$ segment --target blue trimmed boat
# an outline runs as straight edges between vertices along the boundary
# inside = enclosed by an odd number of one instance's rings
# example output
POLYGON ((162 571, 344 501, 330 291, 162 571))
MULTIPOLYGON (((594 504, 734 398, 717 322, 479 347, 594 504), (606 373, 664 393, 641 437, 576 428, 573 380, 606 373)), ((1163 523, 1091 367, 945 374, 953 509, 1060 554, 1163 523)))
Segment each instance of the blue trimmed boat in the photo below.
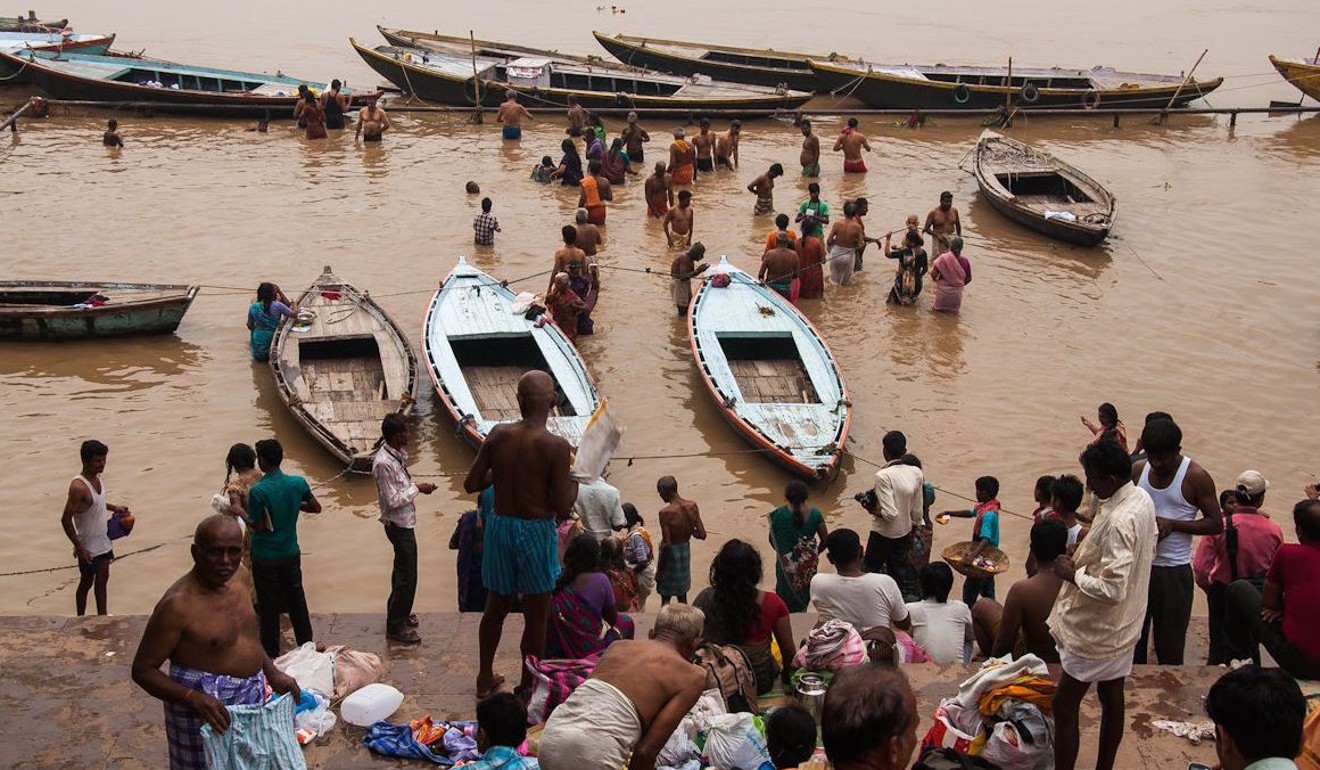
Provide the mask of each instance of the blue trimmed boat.
POLYGON ((699 374, 725 420, 749 442, 794 474, 812 480, 831 480, 837 473, 851 423, 851 402, 833 355, 815 327, 787 299, 729 263, 723 255, 694 294, 688 311, 689 339, 699 374))
MULTIPOLYGON (((0 50, 15 51, 30 49, 97 55, 107 54, 115 39, 115 35, 87 34, 64 34, 59 29, 42 32, 0 32, 0 50)), ((0 80, 6 85, 27 83, 26 73, 8 63, 0 63, 0 80)))
MULTIPOLYGON (((45 51, 24 50, 17 52, 0 51, 0 64, 22 69, 32 82, 57 99, 106 103, 107 107, 139 106, 157 113, 182 114, 218 117, 260 117, 269 119, 290 118, 298 97, 298 86, 307 85, 318 91, 324 88, 324 84, 279 74, 270 75, 194 66, 160 60, 74 54, 45 51)), ((357 107, 380 93, 355 93, 349 89, 342 89, 357 107)))
POLYGON ((601 402, 596 387, 573 343, 545 314, 543 322, 530 320, 514 309, 515 293, 460 257, 457 266, 445 277, 429 303, 423 323, 422 357, 440 400, 457 425, 456 433, 477 449, 496 425, 521 419, 517 398, 517 383, 523 374, 534 369, 546 371, 555 381, 558 400, 547 423, 548 430, 577 447, 589 421, 601 402))

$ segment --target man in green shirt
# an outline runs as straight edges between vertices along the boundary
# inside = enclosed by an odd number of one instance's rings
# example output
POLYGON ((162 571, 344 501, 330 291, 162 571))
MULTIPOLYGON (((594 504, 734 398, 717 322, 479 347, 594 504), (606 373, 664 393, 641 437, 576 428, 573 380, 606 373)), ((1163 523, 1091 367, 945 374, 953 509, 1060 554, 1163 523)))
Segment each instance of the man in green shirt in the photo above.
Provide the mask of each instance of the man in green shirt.
POLYGON ((259 467, 265 475, 249 491, 248 518, 253 531, 251 546, 252 576, 256 592, 261 641, 269 656, 274 659, 280 655, 280 616, 282 610, 288 612, 298 646, 314 639, 302 581, 300 551, 297 538, 297 524, 300 511, 319 513, 322 509, 304 477, 282 473, 283 448, 276 439, 257 441, 255 447, 259 467))
POLYGON ((795 221, 802 224, 803 233, 823 238, 823 226, 829 222, 829 204, 820 199, 820 187, 818 183, 812 182, 808 188, 810 198, 800 204, 799 211, 795 221), (809 214, 812 218, 814 223, 803 223, 809 214))

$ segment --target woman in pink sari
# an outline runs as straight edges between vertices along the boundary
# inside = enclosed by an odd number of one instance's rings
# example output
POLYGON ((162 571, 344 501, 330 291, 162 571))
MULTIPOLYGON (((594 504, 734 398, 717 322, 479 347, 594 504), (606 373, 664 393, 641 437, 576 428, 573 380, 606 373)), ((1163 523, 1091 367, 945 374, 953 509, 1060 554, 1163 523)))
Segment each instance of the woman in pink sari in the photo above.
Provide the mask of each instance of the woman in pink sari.
POLYGON ((932 264, 930 275, 936 286, 935 298, 932 309, 940 312, 959 313, 964 287, 971 282, 972 276, 971 266, 968 260, 960 255, 964 244, 961 237, 954 236, 950 240, 950 251, 941 254, 932 264))

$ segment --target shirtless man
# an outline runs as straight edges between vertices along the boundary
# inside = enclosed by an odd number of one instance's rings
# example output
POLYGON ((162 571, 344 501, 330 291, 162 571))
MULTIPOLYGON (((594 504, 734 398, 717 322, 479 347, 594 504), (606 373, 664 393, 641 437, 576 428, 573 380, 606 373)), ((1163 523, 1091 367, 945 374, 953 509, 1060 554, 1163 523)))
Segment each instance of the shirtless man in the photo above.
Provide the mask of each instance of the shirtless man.
POLYGON ((707 678, 704 669, 691 663, 704 626, 702 611, 684 604, 662 607, 648 641, 621 640, 611 644, 600 659, 591 676, 554 710, 538 742, 540 766, 546 770, 616 770, 626 764, 632 770, 653 770, 660 751, 704 690, 707 678))
POLYGON ((856 251, 864 242, 865 234, 862 224, 856 219, 856 204, 850 201, 844 205, 844 219, 833 224, 827 238, 828 259, 830 280, 836 285, 848 285, 855 270, 856 251))
POLYGON ((194 567, 169 587, 151 613, 132 664, 132 680, 149 694, 165 702, 167 736, 171 770, 193 770, 207 767, 200 729, 204 722, 223 734, 232 722, 226 706, 264 703, 267 682, 276 693, 298 695, 297 681, 277 669, 265 652, 259 638, 257 617, 246 585, 232 579, 240 570, 244 535, 235 517, 217 514, 204 519, 196 528, 191 551, 194 567), (166 660, 171 661, 168 674, 160 670, 166 660))
MULTIPOLYGON (((516 596, 521 595, 524 623, 520 661, 531 655, 543 658, 552 592, 560 573, 555 522, 569 517, 579 486, 569 475, 571 448, 567 441, 547 431, 546 422, 556 399, 555 381, 544 371, 532 370, 521 376, 516 389, 522 420, 496 425, 480 449, 463 486, 469 495, 493 484, 495 511, 485 519, 482 577, 489 594, 479 628, 479 671, 475 685, 478 699, 497 689, 504 680, 492 671, 505 620, 516 596)), ((520 692, 529 697, 533 677, 522 665, 520 692)))
POLYGON ((644 191, 647 204, 647 216, 653 218, 663 218, 674 203, 675 199, 671 177, 666 171, 665 163, 661 161, 655 164, 653 175, 647 178, 644 183, 644 191))
POLYGON ((566 273, 568 264, 575 261, 585 265, 588 261, 585 252, 576 245, 579 234, 578 228, 574 225, 566 225, 561 228, 561 234, 564 245, 554 252, 554 267, 550 274, 550 281, 547 288, 547 295, 553 286, 555 276, 561 273, 566 273))
POLYGON ((681 186, 691 185, 696 176, 696 152, 693 146, 685 140, 685 130, 680 127, 673 131, 674 141, 671 145, 667 171, 671 176, 672 185, 681 186))
POLYGON ((715 148, 715 167, 723 166, 731 170, 737 170, 739 159, 739 143, 741 128, 741 122, 735 119, 731 122, 729 130, 717 136, 715 148))
POLYGON ((644 162, 644 149, 643 144, 650 141, 650 137, 647 131, 638 122, 637 112, 629 112, 627 116, 627 123, 620 136, 624 142, 624 148, 629 158, 630 163, 640 164, 644 162))
POLYGON ((696 166, 698 171, 705 173, 711 173, 715 170, 714 151, 717 135, 710 132, 711 120, 703 116, 700 121, 700 133, 693 139, 691 143, 696 153, 696 166))
POLYGON ((842 150, 844 154, 844 173, 865 173, 867 169, 862 157, 862 151, 872 151, 865 137, 858 129, 858 122, 856 118, 849 118, 847 125, 841 133, 833 148, 836 152, 842 150))
POLYGON ((691 586, 691 539, 705 540, 707 535, 696 503, 679 496, 677 482, 673 476, 664 476, 657 481, 657 492, 666 505, 658 514, 662 532, 657 574, 657 590, 663 607, 675 596, 678 602, 687 604, 687 593, 691 586))
POLYGON ((951 192, 945 191, 941 193, 939 206, 929 212, 922 231, 931 236, 931 248, 928 252, 932 260, 950 250, 950 244, 949 237, 953 235, 962 236, 961 224, 958 210, 952 206, 953 196, 951 192))
POLYGON ((815 178, 820 176, 820 141, 818 136, 813 133, 812 125, 809 120, 802 120, 800 128, 804 138, 800 156, 800 163, 802 167, 801 176, 807 178, 815 178))
POLYGON ((589 262, 595 262, 594 258, 600 248, 604 247, 605 239, 599 228, 588 220, 588 211, 584 208, 578 208, 575 217, 575 224, 576 238, 573 244, 576 248, 580 249, 589 262))
POLYGON ((588 117, 586 110, 578 103, 576 96, 568 95, 567 102, 569 106, 567 113, 569 125, 567 130, 567 134, 572 137, 581 137, 586 126, 588 117))
POLYGON ((391 127, 390 120, 384 109, 378 106, 378 97, 372 97, 366 106, 361 109, 355 132, 355 140, 360 139, 365 142, 381 142, 383 133, 391 127))
POLYGON ((688 190, 682 190, 678 196, 678 206, 668 211, 662 223, 669 248, 687 248, 691 243, 693 235, 694 221, 694 211, 691 205, 692 193, 688 190))
POLYGON ((774 213, 773 191, 775 179, 783 175, 783 169, 781 164, 775 163, 764 173, 758 176, 745 188, 757 196, 757 201, 754 208, 754 215, 759 216, 774 213))
POLYGON ((502 126, 502 139, 507 140, 519 140, 522 134, 521 125, 523 120, 533 121, 534 119, 530 112, 517 101, 517 92, 511 89, 506 92, 506 101, 502 103, 497 110, 496 119, 502 126))
POLYGON ((1067 552, 1068 529, 1056 520, 1048 519, 1034 524, 1030 533, 1030 552, 1035 559, 1038 570, 1035 575, 1012 584, 1002 606, 993 599, 982 598, 972 607, 973 623, 978 646, 986 657, 999 657, 1010 654, 1015 658, 1028 653, 1036 655, 1048 663, 1057 663, 1059 659, 1057 648, 1046 623, 1063 583, 1053 569, 1055 559, 1067 552))
POLYGON ((686 316, 692 297, 691 280, 706 271, 711 265, 702 263, 705 255, 705 246, 698 242, 679 255, 671 263, 670 273, 671 279, 671 296, 674 302, 679 316, 686 316))
POLYGON ((758 274, 758 280, 773 289, 787 299, 791 299, 791 284, 797 273, 800 261, 797 251, 792 248, 790 241, 786 234, 777 234, 775 248, 764 252, 758 274))
POLYGON ((114 118, 109 118, 107 125, 107 129, 103 135, 103 145, 107 147, 118 148, 123 148, 124 144, 122 139, 118 131, 118 121, 114 118))

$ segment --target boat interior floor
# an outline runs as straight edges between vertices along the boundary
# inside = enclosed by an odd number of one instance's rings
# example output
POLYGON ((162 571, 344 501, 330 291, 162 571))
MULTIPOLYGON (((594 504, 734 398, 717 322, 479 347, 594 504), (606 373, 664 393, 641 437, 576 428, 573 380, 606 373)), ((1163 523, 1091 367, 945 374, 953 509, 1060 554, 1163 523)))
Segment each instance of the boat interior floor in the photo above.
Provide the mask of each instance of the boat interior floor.
POLYGON ((775 403, 821 403, 802 363, 796 359, 744 359, 728 361, 730 369, 745 399, 750 402, 775 403))
MULTIPOLYGON (((471 365, 462 367, 462 371, 483 418, 494 421, 515 421, 521 419, 517 396, 517 384, 522 375, 534 368, 529 366, 514 366, 471 365)), ((557 385, 558 404, 551 410, 551 416, 571 416, 576 413, 557 385)))

